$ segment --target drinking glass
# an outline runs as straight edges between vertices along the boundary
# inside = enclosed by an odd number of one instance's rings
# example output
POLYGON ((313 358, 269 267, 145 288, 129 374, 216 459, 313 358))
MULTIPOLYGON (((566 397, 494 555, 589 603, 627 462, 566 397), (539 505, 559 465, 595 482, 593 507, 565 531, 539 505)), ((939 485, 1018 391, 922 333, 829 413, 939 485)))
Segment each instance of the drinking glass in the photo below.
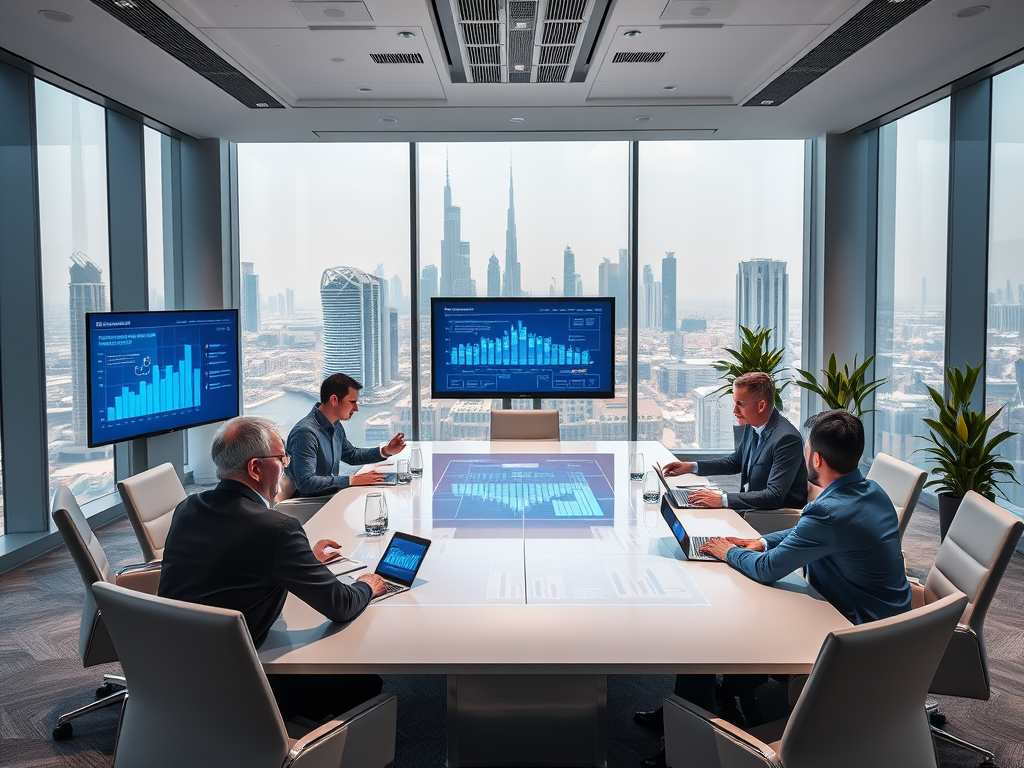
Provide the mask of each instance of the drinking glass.
POLYGON ((412 477, 417 478, 422 477, 423 471, 423 463, 422 450, 419 448, 412 448, 411 453, 410 470, 412 477))
POLYGON ((411 483, 412 476, 410 472, 410 464, 408 459, 401 459, 397 461, 397 480, 398 484, 406 484, 411 483))
POLYGON ((631 453, 630 464, 630 481, 641 481, 644 477, 644 458, 642 453, 631 453))
POLYGON ((364 513, 364 523, 366 534, 370 536, 377 536, 382 535, 388 530, 388 511, 384 495, 378 492, 366 494, 364 513))
POLYGON ((660 500, 661 490, 660 480, 654 471, 649 471, 643 476, 642 493, 642 498, 645 503, 656 503, 660 500))

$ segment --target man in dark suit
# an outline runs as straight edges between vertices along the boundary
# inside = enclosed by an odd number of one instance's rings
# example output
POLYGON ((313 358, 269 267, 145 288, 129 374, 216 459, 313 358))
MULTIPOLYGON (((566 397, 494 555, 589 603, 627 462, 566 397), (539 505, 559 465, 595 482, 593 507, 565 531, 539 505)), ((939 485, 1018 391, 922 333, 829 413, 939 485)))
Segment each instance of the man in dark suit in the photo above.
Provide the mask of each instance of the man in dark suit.
POLYGON ((381 461, 402 451, 405 447, 404 434, 398 433, 386 444, 373 448, 358 448, 348 439, 342 422, 351 418, 358 410, 358 398, 362 385, 347 374, 337 373, 327 377, 321 384, 320 400, 309 413, 292 428, 287 439, 287 452, 292 462, 286 472, 296 485, 295 496, 304 497, 327 496, 351 485, 365 485, 380 483, 384 478, 380 472, 372 471, 351 476, 339 474, 339 463, 362 465, 381 461))
POLYGON ((752 509, 802 508, 807 500, 807 474, 803 459, 803 443, 799 430, 774 408, 774 385, 770 376, 761 372, 752 372, 736 377, 733 386, 734 414, 744 430, 741 439, 732 455, 724 458, 697 462, 671 462, 664 467, 667 477, 691 472, 701 475, 740 474, 740 492, 725 494, 708 489, 691 490, 689 498, 694 505, 706 507, 727 507, 741 514, 752 509))
MULTIPOLYGON (((262 646, 290 591, 333 622, 349 622, 360 614, 373 596, 384 593, 384 581, 376 574, 364 574, 351 586, 341 583, 323 563, 336 555, 324 550, 341 548, 332 539, 318 541, 312 548, 298 520, 268 507, 278 491, 280 478, 289 458, 272 422, 252 417, 241 417, 228 421, 215 434, 211 454, 221 483, 214 489, 188 497, 175 509, 164 547, 159 596, 241 611, 256 648, 262 646)), ((380 693, 383 681, 377 675, 268 675, 283 718, 299 716, 318 722, 343 712, 380 693)))

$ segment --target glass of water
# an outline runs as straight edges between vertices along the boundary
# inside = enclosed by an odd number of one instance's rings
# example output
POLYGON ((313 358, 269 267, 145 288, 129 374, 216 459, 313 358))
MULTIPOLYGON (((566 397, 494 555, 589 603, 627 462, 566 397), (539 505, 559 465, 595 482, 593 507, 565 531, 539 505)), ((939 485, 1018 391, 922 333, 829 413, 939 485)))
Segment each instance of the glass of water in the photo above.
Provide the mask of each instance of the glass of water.
POLYGON ((423 476, 423 461, 422 450, 419 448, 412 448, 411 453, 410 470, 412 477, 417 478, 423 476))
POLYGON ((412 476, 410 470, 410 462, 406 459, 401 459, 397 461, 397 480, 398 484, 407 484, 411 482, 412 476))
POLYGON ((642 493, 642 498, 645 503, 656 503, 660 500, 661 490, 660 481, 657 475, 654 471, 649 471, 643 476, 642 493))
POLYGON ((364 514, 365 533, 370 536, 377 536, 382 535, 388 530, 388 510, 384 495, 378 492, 368 493, 365 499, 364 514))
POLYGON ((644 477, 644 458, 642 453, 631 453, 630 464, 630 481, 641 481, 644 477))

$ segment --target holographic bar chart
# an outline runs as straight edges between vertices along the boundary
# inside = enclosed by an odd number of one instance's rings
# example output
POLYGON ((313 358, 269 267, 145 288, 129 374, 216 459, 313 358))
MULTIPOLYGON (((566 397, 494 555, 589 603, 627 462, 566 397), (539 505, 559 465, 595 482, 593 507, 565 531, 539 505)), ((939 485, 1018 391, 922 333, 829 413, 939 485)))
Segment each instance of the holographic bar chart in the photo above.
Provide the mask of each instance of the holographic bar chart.
POLYGON ((113 404, 106 407, 107 422, 201 406, 201 369, 198 363, 200 356, 198 348, 193 354, 193 346, 185 344, 183 357, 174 365, 152 366, 149 381, 141 380, 136 385, 122 386, 112 396, 113 404))
POLYGON ((588 365, 592 362, 590 350, 571 345, 570 339, 558 339, 533 332, 520 320, 500 336, 471 339, 450 346, 448 354, 452 365, 479 365, 502 366, 543 365, 588 365))

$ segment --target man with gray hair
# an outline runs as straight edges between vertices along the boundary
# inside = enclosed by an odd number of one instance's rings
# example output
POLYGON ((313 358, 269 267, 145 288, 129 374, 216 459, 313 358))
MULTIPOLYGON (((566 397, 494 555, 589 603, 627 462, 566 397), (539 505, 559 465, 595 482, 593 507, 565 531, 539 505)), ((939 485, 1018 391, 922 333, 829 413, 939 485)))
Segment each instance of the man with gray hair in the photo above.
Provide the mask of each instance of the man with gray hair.
MULTIPOLYGON (((360 614, 373 596, 384 593, 384 581, 374 573, 361 576, 352 586, 342 583, 323 563, 335 555, 324 550, 340 546, 332 540, 319 540, 312 548, 298 520, 271 508, 269 502, 278 494, 280 477, 289 460, 274 423, 254 417, 239 417, 226 422, 214 436, 211 454, 220 482, 216 488, 186 498, 175 510, 165 544, 159 596, 242 612, 256 648, 261 646, 282 609, 289 591, 334 622, 349 622, 360 614)), ((271 675, 267 676, 285 720, 298 715, 317 722, 338 714, 380 693, 383 681, 377 675, 271 675)))

